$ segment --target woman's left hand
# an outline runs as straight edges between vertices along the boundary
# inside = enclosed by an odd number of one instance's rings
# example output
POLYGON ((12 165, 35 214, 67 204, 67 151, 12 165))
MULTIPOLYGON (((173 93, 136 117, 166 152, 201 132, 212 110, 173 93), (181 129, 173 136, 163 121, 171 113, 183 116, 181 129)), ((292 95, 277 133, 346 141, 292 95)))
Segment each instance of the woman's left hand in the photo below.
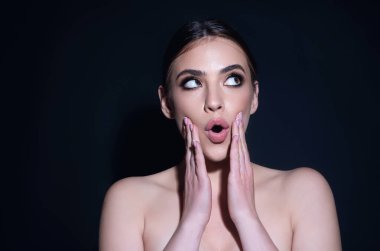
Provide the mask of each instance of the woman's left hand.
POLYGON ((242 114, 240 111, 232 125, 232 137, 230 151, 230 172, 228 178, 228 207, 231 218, 235 224, 243 223, 247 219, 258 218, 255 206, 254 187, 254 175, 250 160, 249 153, 247 147, 242 120, 242 114))

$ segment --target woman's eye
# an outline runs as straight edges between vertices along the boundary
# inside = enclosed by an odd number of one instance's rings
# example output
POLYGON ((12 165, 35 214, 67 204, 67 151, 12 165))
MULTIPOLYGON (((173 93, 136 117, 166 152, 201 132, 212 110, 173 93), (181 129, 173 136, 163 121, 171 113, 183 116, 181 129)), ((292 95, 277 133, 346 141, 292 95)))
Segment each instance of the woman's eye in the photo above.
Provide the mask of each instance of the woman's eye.
POLYGON ((238 75, 234 75, 236 74, 229 76, 226 81, 225 84, 225 85, 230 86, 240 86, 242 83, 242 77, 238 75))
POLYGON ((196 88, 201 85, 199 81, 195 79, 187 79, 189 80, 184 80, 182 83, 183 88, 188 89, 192 89, 196 88))

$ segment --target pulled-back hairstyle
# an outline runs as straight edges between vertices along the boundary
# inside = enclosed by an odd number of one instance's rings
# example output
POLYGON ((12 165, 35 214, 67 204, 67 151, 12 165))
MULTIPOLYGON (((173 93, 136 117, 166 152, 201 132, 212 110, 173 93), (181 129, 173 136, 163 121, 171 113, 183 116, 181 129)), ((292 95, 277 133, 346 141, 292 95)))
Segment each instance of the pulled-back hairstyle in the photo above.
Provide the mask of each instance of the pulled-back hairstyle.
POLYGON ((247 45, 238 33, 230 26, 221 20, 213 19, 208 19, 210 20, 188 22, 175 32, 169 43, 164 56, 162 68, 162 84, 165 88, 166 91, 169 91, 169 78, 171 70, 171 66, 174 60, 188 49, 190 44, 205 37, 220 37, 228 39, 238 44, 245 53, 246 54, 251 74, 252 83, 254 82, 257 72, 257 67, 254 59, 247 45))

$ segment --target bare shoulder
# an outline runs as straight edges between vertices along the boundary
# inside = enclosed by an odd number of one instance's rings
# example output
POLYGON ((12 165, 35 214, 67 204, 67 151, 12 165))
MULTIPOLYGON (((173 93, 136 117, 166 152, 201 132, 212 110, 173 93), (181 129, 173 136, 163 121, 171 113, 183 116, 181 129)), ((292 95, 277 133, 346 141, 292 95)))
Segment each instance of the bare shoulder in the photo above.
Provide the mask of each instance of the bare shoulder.
POLYGON ((255 168, 255 172, 260 175, 259 182, 274 182, 280 185, 280 184, 291 187, 295 186, 304 185, 315 185, 328 186, 326 179, 317 171, 309 167, 301 167, 290 170, 285 170, 287 171, 282 170, 274 169, 254 164, 255 168))
POLYGON ((336 251, 341 250, 341 246, 339 226, 333 194, 329 185, 325 178, 318 172, 310 168, 299 168, 290 172, 287 178, 288 194, 289 202, 292 207, 292 222, 294 234, 293 239, 293 246, 292 250, 326 250, 336 251))
POLYGON ((139 205, 141 206, 151 198, 155 197, 160 191, 165 190, 169 190, 173 188, 173 186, 167 185, 173 183, 174 168, 170 168, 166 170, 155 174, 146 176, 136 177, 132 177, 124 178, 114 183, 108 190, 105 197, 105 200, 115 200, 119 203, 126 203, 130 204, 133 203, 134 207, 139 205), (170 180, 172 182, 166 182, 170 180))
POLYGON ((260 181, 266 189, 271 189, 271 193, 276 199, 281 201, 283 208, 288 209, 289 217, 293 234, 292 250, 327 250, 336 251, 341 250, 339 227, 333 194, 328 183, 321 173, 311 168, 304 167, 286 171, 276 170, 258 166, 257 171, 261 176, 260 181))
POLYGON ((335 207, 333 196, 331 189, 328 183, 322 174, 315 170, 311 168, 305 167, 301 167, 286 172, 284 179, 284 183, 286 194, 293 206, 298 209, 304 204, 309 205, 309 206, 316 203, 322 203, 325 205, 330 205, 335 207))
POLYGON ((321 173, 314 169, 307 167, 299 167, 301 168, 296 168, 285 172, 285 176, 284 178, 286 182, 286 185, 292 190, 297 190, 302 187, 304 188, 315 189, 315 188, 326 189, 330 191, 330 188, 326 180, 321 173))
POLYGON ((318 195, 316 194, 330 196, 332 195, 330 187, 325 179, 322 174, 315 170, 311 168, 307 167, 302 167, 284 171, 275 169, 268 168, 263 166, 255 165, 255 170, 259 176, 258 180, 257 182, 263 186, 269 186, 274 188, 281 189, 282 193, 281 196, 294 197, 302 196, 306 194, 310 195, 313 194, 316 196, 318 195))
POLYGON ((100 237, 99 242, 100 250, 143 250, 143 242, 142 238, 144 229, 144 217, 147 210, 153 201, 164 191, 170 191, 170 186, 165 185, 167 179, 173 176, 173 167, 163 172, 148 176, 140 177, 131 177, 122 179, 114 183, 108 190, 104 199, 100 224, 100 237))

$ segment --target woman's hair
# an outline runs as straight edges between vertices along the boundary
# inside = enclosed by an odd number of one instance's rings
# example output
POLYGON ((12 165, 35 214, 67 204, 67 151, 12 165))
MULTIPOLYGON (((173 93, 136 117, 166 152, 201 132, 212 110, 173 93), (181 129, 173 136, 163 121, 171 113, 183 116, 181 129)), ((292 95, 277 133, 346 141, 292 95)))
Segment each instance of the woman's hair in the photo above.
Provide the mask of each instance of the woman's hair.
POLYGON ((228 39, 238 44, 245 53, 246 54, 251 74, 252 83, 254 82, 257 72, 257 67, 254 59, 247 45, 238 33, 231 27, 221 20, 213 19, 208 19, 210 20, 188 22, 175 32, 169 43, 164 55, 162 73, 162 83, 166 91, 169 91, 170 86, 168 82, 170 74, 172 62, 179 56, 191 48, 190 45, 194 42, 207 37, 220 37, 228 39))

